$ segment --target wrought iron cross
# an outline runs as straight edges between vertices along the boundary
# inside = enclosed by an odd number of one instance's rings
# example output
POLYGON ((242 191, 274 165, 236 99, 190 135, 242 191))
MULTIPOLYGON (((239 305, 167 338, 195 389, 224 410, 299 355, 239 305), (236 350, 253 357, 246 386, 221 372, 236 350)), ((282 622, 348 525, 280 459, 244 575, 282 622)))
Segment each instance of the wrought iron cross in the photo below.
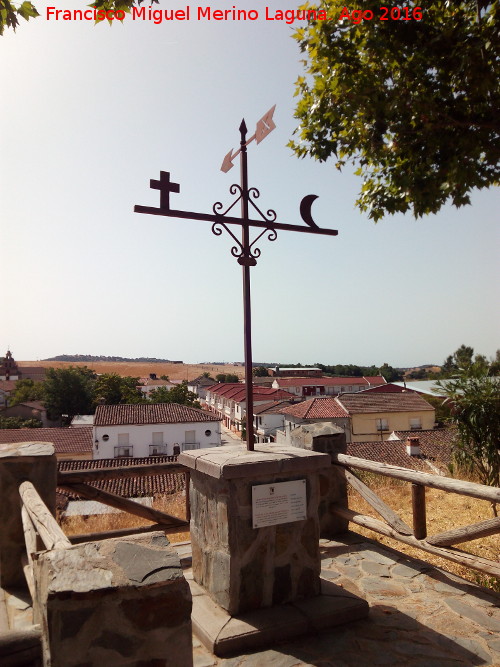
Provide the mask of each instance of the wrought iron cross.
POLYGON ((134 212, 141 213, 212 222, 212 233, 219 237, 225 230, 235 242, 230 252, 242 266, 243 276, 244 329, 245 374, 246 396, 246 426, 247 450, 254 450, 253 405, 251 322, 250 276, 249 268, 256 265, 262 251, 254 244, 267 233, 267 239, 274 242, 277 238, 277 230, 289 231, 334 236, 338 234, 337 230, 320 228, 312 220, 311 207, 317 195, 308 195, 303 198, 300 205, 300 214, 307 226, 278 223, 276 213, 272 208, 263 213, 254 201, 260 197, 259 189, 248 186, 247 145, 255 139, 258 144, 275 128, 273 117, 275 105, 257 122, 255 134, 246 140, 247 129, 244 119, 239 127, 240 135, 240 147, 235 153, 229 152, 224 159, 221 170, 227 173, 233 166, 232 161, 240 154, 240 184, 232 184, 229 189, 232 195, 237 195, 236 199, 224 210, 224 205, 219 201, 212 206, 213 214, 208 214, 178 210, 170 208, 170 194, 180 192, 180 185, 170 180, 170 172, 161 171, 159 180, 150 179, 150 188, 160 190, 160 208, 135 205, 134 212), (241 242, 233 233, 227 225, 239 225, 242 229, 241 242), (250 230, 251 226, 263 230, 250 242, 250 230), (228 214, 240 202, 241 218, 228 214), (254 219, 249 217, 249 210, 257 213, 260 218, 254 219))

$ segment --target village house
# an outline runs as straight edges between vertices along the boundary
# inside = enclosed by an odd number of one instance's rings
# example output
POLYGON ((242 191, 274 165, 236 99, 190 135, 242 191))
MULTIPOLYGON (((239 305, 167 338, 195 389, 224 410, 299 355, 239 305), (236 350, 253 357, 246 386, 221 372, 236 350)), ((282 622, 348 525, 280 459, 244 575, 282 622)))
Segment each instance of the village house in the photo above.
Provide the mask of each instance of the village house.
POLYGON ((386 382, 382 375, 372 377, 300 377, 288 378, 276 377, 272 385, 273 387, 285 390, 301 398, 326 395, 334 396, 341 393, 352 392, 357 392, 372 387, 384 385, 386 382))
POLYGON ((272 443, 276 441, 276 432, 283 428, 284 420, 284 416, 280 410, 292 404, 292 402, 288 400, 277 400, 256 405, 253 410, 254 418, 254 428, 255 442, 260 443, 272 443))
POLYGON ((433 429, 435 424, 435 409, 416 392, 388 393, 360 392, 352 394, 343 394, 335 399, 340 406, 344 408, 349 415, 350 421, 350 440, 355 442, 387 440, 392 431, 405 430, 416 431, 433 429))
MULTIPOLYGON (((93 431, 93 459, 171 455, 187 450, 219 446, 221 445, 220 418, 206 411, 174 403, 160 403, 158 404, 146 404, 98 405, 95 412, 93 431)), ((81 429, 70 429, 74 432, 81 429)))
MULTIPOLYGON (((241 431, 244 417, 246 417, 246 385, 239 383, 222 383, 208 388, 205 404, 208 409, 219 417, 227 428, 237 431, 241 431)), ((292 394, 286 391, 274 388, 253 386, 253 398, 254 406, 276 400, 296 400, 292 394)))
POLYGON ((278 367, 267 369, 270 376, 279 377, 322 377, 323 374, 321 369, 316 367, 298 367, 300 368, 292 367, 291 368, 285 367, 278 367))
POLYGON ((326 422, 334 424, 344 430, 347 442, 351 441, 350 432, 350 417, 348 411, 342 406, 338 402, 335 397, 315 397, 293 405, 287 406, 281 409, 281 413, 283 416, 283 424, 282 428, 276 431, 276 444, 292 445, 291 433, 301 425, 321 422, 326 422))
POLYGON ((151 392, 161 387, 165 387, 167 389, 171 389, 177 385, 174 382, 157 378, 156 373, 151 373, 148 378, 139 378, 140 385, 137 386, 137 389, 141 391, 148 399, 151 392))
POLYGON ((215 382, 214 379, 206 377, 202 375, 193 380, 189 380, 187 383, 188 390, 194 393, 201 400, 205 400, 208 388, 214 385, 215 382))
POLYGON ((6 407, 1 413, 1 417, 17 417, 25 420, 36 419, 40 421, 42 427, 59 426, 61 421, 57 420, 51 420, 47 417, 47 413, 46 409, 41 401, 25 401, 27 402, 18 403, 11 407, 6 407))

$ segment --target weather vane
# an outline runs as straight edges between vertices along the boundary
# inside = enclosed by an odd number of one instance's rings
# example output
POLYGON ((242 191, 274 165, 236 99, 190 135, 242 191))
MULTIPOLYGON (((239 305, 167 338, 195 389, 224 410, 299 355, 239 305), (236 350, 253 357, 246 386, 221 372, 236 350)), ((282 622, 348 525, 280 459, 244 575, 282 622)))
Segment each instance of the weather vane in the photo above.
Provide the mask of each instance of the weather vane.
POLYGON ((160 208, 136 205, 133 212, 212 222, 212 233, 219 237, 225 230, 235 242, 230 252, 243 268, 244 337, 246 401, 246 438, 248 451, 254 450, 253 405, 251 322, 250 278, 249 268, 256 265, 262 251, 254 244, 267 233, 267 239, 274 242, 277 238, 277 230, 337 236, 337 230, 320 228, 312 220, 311 207, 317 196, 309 194, 303 198, 300 205, 300 215, 307 226, 278 223, 276 213, 272 208, 263 213, 254 201, 260 197, 259 189, 248 186, 247 147, 254 139, 258 145, 276 126, 273 119, 276 104, 257 122, 255 133, 247 140, 247 129, 244 119, 240 125, 240 148, 234 153, 230 150, 224 158, 220 171, 227 173, 233 166, 233 160, 240 154, 240 184, 232 184, 229 189, 232 195, 237 195, 236 199, 224 210, 224 205, 218 201, 212 207, 213 213, 209 214, 178 210, 170 208, 170 194, 180 192, 180 184, 170 181, 170 172, 161 171, 159 180, 150 179, 150 187, 160 191, 160 208), (241 242, 233 233, 227 225, 239 225, 242 229, 241 242), (240 201, 241 218, 228 215, 240 201), (251 226, 263 230, 250 242, 250 230, 251 226), (249 209, 260 216, 256 219, 249 217, 249 209))

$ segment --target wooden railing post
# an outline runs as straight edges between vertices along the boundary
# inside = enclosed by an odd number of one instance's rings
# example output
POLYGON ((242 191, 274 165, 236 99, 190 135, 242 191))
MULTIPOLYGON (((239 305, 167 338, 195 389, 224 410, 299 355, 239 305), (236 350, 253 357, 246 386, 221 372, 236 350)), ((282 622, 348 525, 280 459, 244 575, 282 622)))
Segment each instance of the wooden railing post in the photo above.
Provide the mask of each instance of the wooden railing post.
POLYGON ((30 481, 51 513, 55 515, 57 464, 52 443, 27 442, 0 446, 0 587, 27 587, 23 569, 23 563, 26 549, 21 510, 21 499, 19 493, 20 484, 24 481, 30 481))
POLYGON ((420 540, 425 539, 427 535, 426 518, 425 489, 424 485, 413 483, 411 484, 412 496, 413 526, 413 533, 415 538, 420 540))

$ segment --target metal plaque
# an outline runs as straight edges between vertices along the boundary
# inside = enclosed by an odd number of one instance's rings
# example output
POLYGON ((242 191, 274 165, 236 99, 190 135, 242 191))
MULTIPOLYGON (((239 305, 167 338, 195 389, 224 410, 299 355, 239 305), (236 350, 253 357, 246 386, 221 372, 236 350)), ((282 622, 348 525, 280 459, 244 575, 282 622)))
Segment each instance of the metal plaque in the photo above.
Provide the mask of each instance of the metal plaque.
POLYGON ((253 528, 257 528, 302 520, 306 519, 307 510, 306 501, 306 479, 252 486, 252 518, 253 528))

